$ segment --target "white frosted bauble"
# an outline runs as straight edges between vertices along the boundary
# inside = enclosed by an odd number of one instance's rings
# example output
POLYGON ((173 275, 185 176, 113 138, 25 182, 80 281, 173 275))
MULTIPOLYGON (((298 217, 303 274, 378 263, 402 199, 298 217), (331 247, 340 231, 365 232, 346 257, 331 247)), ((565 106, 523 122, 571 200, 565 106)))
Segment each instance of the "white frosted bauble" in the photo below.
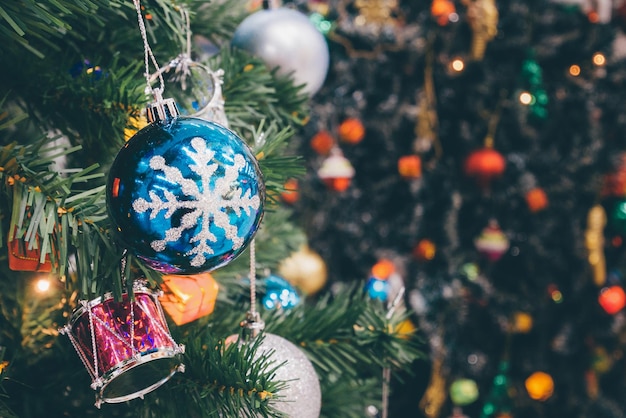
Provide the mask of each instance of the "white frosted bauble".
POLYGON ((295 84, 305 84, 304 91, 312 96, 321 88, 327 75, 329 64, 329 50, 326 40, 322 34, 304 14, 295 10, 286 8, 277 8, 257 11, 243 20, 235 32, 232 41, 232 45, 241 49, 245 50, 261 59, 271 69, 279 66, 278 73, 285 75, 293 73, 295 84))
POLYGON ((272 406, 291 418, 318 418, 321 410, 321 390, 317 374, 312 364, 300 348, 284 338, 270 333, 265 333, 262 342, 257 349, 255 359, 272 352, 269 358, 272 367, 281 366, 276 369, 275 380, 286 382, 287 386, 279 391, 276 398, 271 401, 272 406))

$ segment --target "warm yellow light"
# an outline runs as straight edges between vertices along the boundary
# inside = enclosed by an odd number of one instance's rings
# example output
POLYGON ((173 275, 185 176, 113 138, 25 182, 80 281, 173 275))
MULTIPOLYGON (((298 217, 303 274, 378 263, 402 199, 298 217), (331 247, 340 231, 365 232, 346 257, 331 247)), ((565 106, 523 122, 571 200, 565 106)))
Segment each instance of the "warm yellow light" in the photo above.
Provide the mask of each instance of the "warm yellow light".
POLYGON ((575 64, 573 65, 571 65, 569 69, 569 73, 573 76, 579 76, 581 72, 580 66, 579 66, 575 64))
POLYGON ((601 66, 605 65, 606 61, 606 59, 604 55, 601 53, 599 52, 595 54, 594 55, 592 59, 593 59, 593 63, 598 66, 601 66))
POLYGON ((452 61, 451 64, 452 69, 458 72, 459 72, 463 71, 464 67, 464 61, 460 59, 457 58, 452 61))
POLYGON ((533 96, 528 92, 522 92, 519 96, 519 100, 521 104, 525 105, 529 105, 531 104, 533 100, 533 96))
POLYGON ((35 286, 37 291, 41 293, 45 293, 49 290, 51 285, 50 280, 46 278, 42 278, 37 281, 35 286))

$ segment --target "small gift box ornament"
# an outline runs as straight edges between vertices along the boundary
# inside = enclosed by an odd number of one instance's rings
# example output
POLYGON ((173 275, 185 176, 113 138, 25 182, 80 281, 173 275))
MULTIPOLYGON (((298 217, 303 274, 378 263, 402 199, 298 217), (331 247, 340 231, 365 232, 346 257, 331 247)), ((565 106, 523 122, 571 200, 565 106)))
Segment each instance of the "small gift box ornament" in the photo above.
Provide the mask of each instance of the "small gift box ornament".
POLYGON ((164 384, 178 371, 183 373, 184 367, 179 358, 184 352, 184 346, 176 343, 172 338, 156 292, 149 290, 141 280, 133 284, 134 298, 124 293, 120 302, 109 293, 90 301, 82 301, 73 314, 68 324, 59 331, 68 337, 92 379, 91 387, 97 392, 95 405, 99 408, 102 403, 119 403, 140 398, 164 384))
POLYGON ((52 267, 49 255, 43 255, 41 249, 41 243, 39 237, 30 242, 23 238, 18 238, 16 233, 9 235, 8 242, 8 254, 9 268, 14 271, 50 272, 52 267))
POLYGON ((209 273, 203 273, 194 275, 163 275, 163 283, 161 287, 163 291, 159 299, 164 309, 176 325, 182 325, 193 321, 209 314, 213 312, 218 293, 219 287, 217 283, 209 273))

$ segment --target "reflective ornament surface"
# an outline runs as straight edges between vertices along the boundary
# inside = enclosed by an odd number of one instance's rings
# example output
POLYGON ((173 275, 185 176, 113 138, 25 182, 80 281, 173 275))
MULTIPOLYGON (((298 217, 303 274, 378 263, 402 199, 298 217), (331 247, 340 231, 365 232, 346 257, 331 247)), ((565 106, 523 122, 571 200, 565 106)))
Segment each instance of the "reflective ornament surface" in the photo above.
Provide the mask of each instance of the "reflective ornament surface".
POLYGON ((178 117, 149 124, 132 137, 119 152, 110 169, 107 185, 107 205, 117 238, 130 251, 155 270, 169 274, 191 274, 213 270, 228 263, 243 251, 256 233, 262 218, 265 193, 262 176, 256 160, 247 145, 233 132, 218 124, 197 118, 178 117))
POLYGON ((167 91, 174 99, 182 115, 195 117, 217 123, 228 128, 229 124, 225 114, 222 87, 224 70, 213 71, 208 66, 193 60, 185 54, 181 54, 170 62, 151 77, 152 82, 162 76, 167 86, 167 91))
POLYGON ((269 310, 274 309, 283 309, 287 310, 297 306, 300 302, 300 297, 295 288, 285 279, 279 276, 274 275, 270 275, 261 281, 265 286, 266 291, 265 295, 262 299, 262 303, 265 308, 269 310))
POLYGON ((323 289, 327 282, 328 274, 328 270, 325 262, 319 254, 306 245, 305 245, 285 259, 281 261, 278 267, 278 274, 304 293, 306 295, 312 295, 323 289))
POLYGON ((286 339, 275 334, 264 333, 262 342, 258 347, 255 354, 256 359, 269 355, 270 367, 278 367, 275 373, 275 381, 286 382, 287 386, 279 391, 276 396, 271 402, 275 408, 290 418, 319 418, 321 408, 321 390, 318 376, 311 362, 300 348, 286 339))
POLYGON ((134 301, 130 300, 126 293, 118 303, 110 293, 88 302, 84 301, 75 311, 69 324, 60 332, 67 335, 92 378, 92 388, 97 391, 96 407, 103 403, 118 403, 141 397, 162 385, 177 371, 185 371, 179 357, 184 351, 184 346, 180 346, 172 339, 163 313, 155 293, 137 282, 134 286, 134 301))
POLYGON ((235 32, 232 41, 233 46, 245 50, 261 59, 271 69, 279 66, 279 74, 293 74, 296 85, 305 84, 304 91, 312 96, 321 88, 328 72, 329 62, 329 49, 324 37, 313 24, 306 15, 295 10, 284 8, 257 11, 243 20, 235 32))

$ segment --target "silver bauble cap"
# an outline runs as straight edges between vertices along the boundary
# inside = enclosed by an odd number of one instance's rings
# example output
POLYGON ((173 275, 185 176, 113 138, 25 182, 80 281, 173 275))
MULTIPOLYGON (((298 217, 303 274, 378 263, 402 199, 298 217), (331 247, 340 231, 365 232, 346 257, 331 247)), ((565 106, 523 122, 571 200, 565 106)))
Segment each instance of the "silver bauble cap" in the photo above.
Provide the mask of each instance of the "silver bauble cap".
POLYGON ((180 116, 180 112, 176 104, 175 100, 171 98, 166 99, 158 100, 149 104, 146 109, 148 122, 152 123, 169 120, 180 116))

